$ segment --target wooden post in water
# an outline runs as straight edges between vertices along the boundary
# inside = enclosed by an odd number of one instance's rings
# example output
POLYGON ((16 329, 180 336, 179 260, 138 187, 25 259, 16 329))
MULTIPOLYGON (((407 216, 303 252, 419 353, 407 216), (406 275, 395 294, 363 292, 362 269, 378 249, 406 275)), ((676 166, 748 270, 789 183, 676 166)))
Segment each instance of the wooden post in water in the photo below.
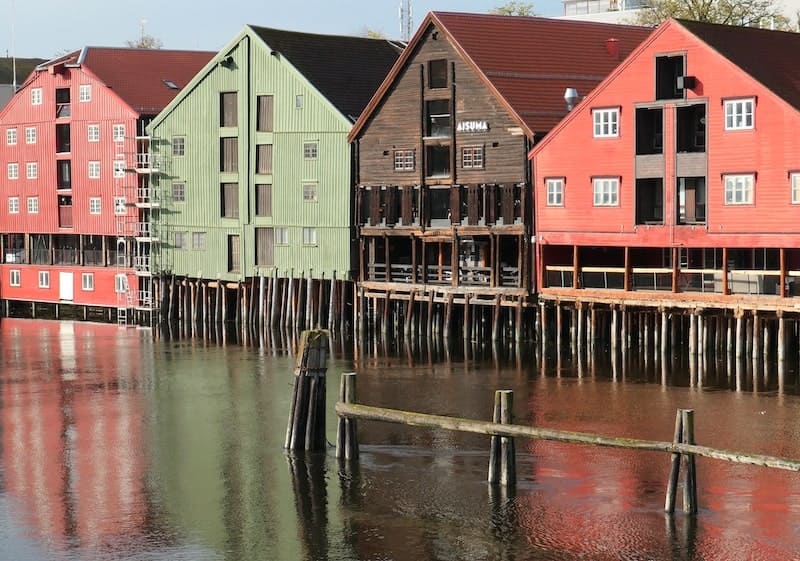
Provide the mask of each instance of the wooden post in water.
MULTIPOLYGON (((671 456, 671 464, 665 502, 665 511, 668 513, 673 513, 675 508, 677 486, 679 477, 681 453, 673 453, 671 456)), ((683 430, 681 410, 677 410, 676 415, 673 443, 678 444, 682 443, 682 436, 683 430)))
POLYGON ((326 446, 325 427, 325 404, 327 360, 329 349, 328 332, 321 330, 310 330, 302 332, 297 357, 293 398, 291 403, 284 448, 292 450, 324 451, 326 446))
MULTIPOLYGON (((665 512, 674 513, 676 493, 679 476, 681 460, 684 466, 683 509, 685 513, 697 514, 697 489, 695 455, 690 453, 673 453, 665 503, 665 512)), ((693 410, 682 409, 677 411, 673 443, 694 445, 694 429, 693 410)))
MULTIPOLYGON (((498 483, 505 486, 515 485, 516 479, 515 456, 515 446, 513 438, 493 435, 491 439, 489 468, 488 473, 488 482, 494 484, 498 483)), ((493 423, 508 424, 513 424, 513 390, 499 390, 495 392, 493 418, 493 423)))
MULTIPOLYGON (((352 460, 357 458, 359 453, 357 434, 357 428, 356 419, 340 416, 338 420, 336 446, 336 457, 348 460, 352 460)), ((340 402, 352 404, 356 402, 356 373, 352 372, 342 374, 340 385, 339 398, 340 402)))

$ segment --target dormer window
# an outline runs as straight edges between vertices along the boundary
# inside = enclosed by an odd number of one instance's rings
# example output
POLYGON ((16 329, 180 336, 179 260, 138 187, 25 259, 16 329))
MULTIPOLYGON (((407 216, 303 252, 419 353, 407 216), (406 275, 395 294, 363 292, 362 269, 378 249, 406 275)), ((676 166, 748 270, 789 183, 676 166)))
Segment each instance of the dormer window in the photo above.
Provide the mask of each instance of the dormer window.
POLYGON ((682 99, 684 96, 683 84, 679 84, 678 78, 684 76, 684 58, 682 54, 675 56, 660 56, 656 57, 655 67, 656 73, 656 100, 673 99, 682 99))
POLYGON ((438 88, 446 88, 448 84, 447 67, 447 59, 436 59, 428 62, 428 75, 429 87, 433 89, 438 88))

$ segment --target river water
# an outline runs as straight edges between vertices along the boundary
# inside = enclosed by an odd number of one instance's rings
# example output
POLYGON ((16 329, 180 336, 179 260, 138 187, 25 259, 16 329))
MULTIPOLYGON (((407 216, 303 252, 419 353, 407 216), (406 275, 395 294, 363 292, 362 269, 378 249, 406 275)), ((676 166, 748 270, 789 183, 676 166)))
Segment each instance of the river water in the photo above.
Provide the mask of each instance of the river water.
MULTIPOLYGON (((361 421, 359 463, 341 466, 332 453, 289 456, 282 448, 292 387, 293 357, 277 345, 262 348, 178 340, 153 340, 151 332, 98 324, 2 319, 0 333, 0 558, 17 561, 306 560, 684 560, 783 560, 800 558, 800 474, 697 458, 699 513, 668 516, 662 511, 670 460, 666 454, 608 449, 540 441, 517 441, 517 487, 507 489, 486 485, 488 437, 361 421)), ((800 458, 800 402, 794 365, 779 384, 775 364, 750 364, 742 370, 724 361, 705 366, 699 378, 678 360, 665 364, 628 356, 623 365, 614 365, 603 352, 578 368, 568 350, 543 361, 528 348, 515 351, 420 349, 353 353, 337 343, 329 367, 328 440, 335 440, 334 404, 341 372, 358 372, 358 400, 366 404, 489 420, 495 389, 514 389, 515 421, 536 426, 671 441, 676 408, 694 408, 697 443, 733 450, 800 458)))

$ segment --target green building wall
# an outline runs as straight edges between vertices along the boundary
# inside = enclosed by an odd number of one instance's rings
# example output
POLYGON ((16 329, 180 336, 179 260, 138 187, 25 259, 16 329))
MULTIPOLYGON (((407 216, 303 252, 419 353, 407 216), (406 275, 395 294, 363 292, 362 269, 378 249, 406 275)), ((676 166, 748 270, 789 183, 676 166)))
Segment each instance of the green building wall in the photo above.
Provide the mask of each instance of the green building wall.
POLYGON ((247 27, 213 59, 149 127, 152 151, 160 160, 160 173, 153 179, 161 198, 161 207, 153 216, 154 226, 160 241, 153 272, 196 278, 236 281, 260 275, 350 279, 352 271, 351 226, 351 149, 345 138, 352 125, 285 59, 272 51, 247 27), (288 228, 288 244, 274 246, 272 266, 256 266, 255 231, 257 227, 288 228), (220 172, 220 137, 238 136, 238 173, 220 172), (222 218, 221 183, 239 182, 239 218, 222 218), (273 132, 257 132, 257 96, 273 95, 273 132), (238 127, 220 127, 222 92, 237 92, 238 127), (256 216, 256 184, 272 184, 272 216, 256 216), (272 175, 256 175, 256 145, 273 144, 272 175), (239 235, 239 271, 229 272, 228 236, 239 235), (317 201, 304 201, 303 184, 317 183, 317 201), (318 142, 317 159, 304 159, 303 143, 318 142), (184 156, 172 156, 172 138, 185 138, 184 156), (303 244, 303 228, 316 228, 316 245, 303 244), (185 201, 177 201, 172 197, 174 183, 185 183, 185 201), (192 249, 192 235, 205 232, 205 249, 192 249), (175 232, 188 234, 189 247, 176 248, 175 232), (297 107, 297 96, 302 96, 302 107, 297 107))

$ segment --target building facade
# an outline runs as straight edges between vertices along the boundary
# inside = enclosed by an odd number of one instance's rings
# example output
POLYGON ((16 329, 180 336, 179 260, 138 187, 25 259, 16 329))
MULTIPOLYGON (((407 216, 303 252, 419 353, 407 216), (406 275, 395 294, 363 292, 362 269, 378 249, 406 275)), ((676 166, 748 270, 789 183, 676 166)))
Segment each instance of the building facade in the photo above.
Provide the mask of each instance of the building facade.
POLYGON ((798 34, 673 20, 663 25, 531 152, 534 171, 540 294, 547 299, 588 300, 670 307, 707 307, 780 311, 793 309, 800 273, 800 233, 796 220, 800 194, 800 141, 795 132, 800 122, 800 98, 793 84, 797 74, 791 58, 800 46, 798 34))
POLYGON ((147 226, 150 208, 158 203, 150 199, 149 176, 153 169, 144 126, 210 57, 210 53, 89 47, 38 66, 0 114, 3 149, 0 153, 3 199, 0 205, 0 294, 8 314, 12 303, 29 303, 35 316, 37 303, 58 309, 62 305, 82 307, 85 316, 90 309, 115 310, 120 323, 129 323, 130 313, 138 309, 146 315, 152 300, 148 269, 151 235, 147 226))
POLYGON ((524 154, 566 114, 565 90, 587 93, 650 33, 650 29, 547 19, 433 12, 429 14, 349 136, 357 147, 359 168, 356 189, 361 288, 373 301, 400 302, 413 314, 413 301, 444 304, 449 319, 452 304, 462 306, 468 318, 470 305, 494 306, 496 324, 502 309, 514 309, 518 321, 534 287, 530 239, 533 232, 530 166, 524 154))

